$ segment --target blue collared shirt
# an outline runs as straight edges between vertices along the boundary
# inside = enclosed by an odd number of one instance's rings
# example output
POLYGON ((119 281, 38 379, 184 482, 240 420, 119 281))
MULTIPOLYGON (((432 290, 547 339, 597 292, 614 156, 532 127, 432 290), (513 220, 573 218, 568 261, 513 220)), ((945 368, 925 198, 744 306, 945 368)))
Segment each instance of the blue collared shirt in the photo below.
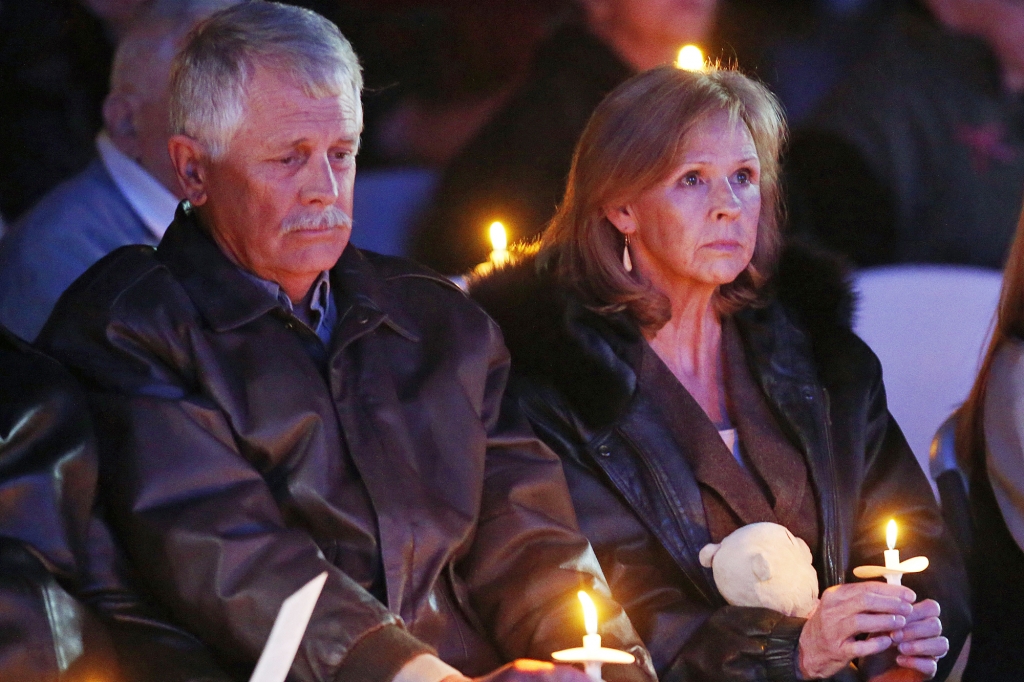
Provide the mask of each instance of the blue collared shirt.
POLYGON ((246 277, 272 295, 282 307, 318 336, 325 346, 329 347, 337 317, 337 310, 331 291, 329 271, 322 271, 304 299, 295 305, 278 283, 261 278, 239 267, 239 269, 246 277))

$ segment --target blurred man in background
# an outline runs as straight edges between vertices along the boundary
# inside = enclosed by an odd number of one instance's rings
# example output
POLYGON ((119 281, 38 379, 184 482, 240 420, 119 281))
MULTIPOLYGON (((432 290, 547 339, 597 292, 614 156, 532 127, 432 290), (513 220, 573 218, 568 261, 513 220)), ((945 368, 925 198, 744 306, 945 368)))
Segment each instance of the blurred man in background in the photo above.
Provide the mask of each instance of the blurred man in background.
POLYGON ((180 193, 167 151, 169 67, 186 33, 196 22, 215 10, 233 4, 233 0, 157 0, 125 29, 114 60, 109 93, 103 104, 104 127, 95 144, 98 155, 83 171, 50 192, 15 224, 0 245, 0 321, 23 339, 34 339, 63 290, 97 260, 119 246, 136 243, 156 245, 174 216, 180 193))
POLYGON ((490 247, 485 229, 491 221, 502 220, 509 229, 512 240, 537 234, 552 215, 563 190, 574 146, 593 110, 608 92, 635 72, 675 60, 681 45, 694 42, 708 50, 713 41, 718 0, 579 0, 574 14, 539 47, 526 82, 453 160, 445 172, 431 208, 413 237, 411 256, 447 274, 461 273, 486 259, 490 247))

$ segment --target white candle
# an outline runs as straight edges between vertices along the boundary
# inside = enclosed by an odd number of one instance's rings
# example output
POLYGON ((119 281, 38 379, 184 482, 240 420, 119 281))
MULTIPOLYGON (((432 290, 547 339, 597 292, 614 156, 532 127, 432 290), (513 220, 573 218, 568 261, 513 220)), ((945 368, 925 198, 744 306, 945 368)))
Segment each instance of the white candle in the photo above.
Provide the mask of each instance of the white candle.
MULTIPOLYGON (((888 548, 884 553, 884 563, 886 569, 900 569, 900 557, 899 550, 895 548, 897 536, 897 526, 895 520, 889 520, 886 532, 886 541, 888 548)), ((902 573, 894 572, 886 574, 886 581, 890 584, 900 585, 902 573)))
POLYGON ((592 652, 594 656, 592 660, 584 661, 584 670, 590 679, 597 682, 601 682, 602 678, 601 674, 602 662, 598 660, 601 647, 601 635, 597 633, 598 622, 596 608, 592 600, 586 592, 580 590, 577 595, 583 607, 585 627, 587 633, 583 638, 584 649, 588 652, 592 652))
POLYGON ((596 608, 592 600, 586 592, 580 591, 578 596, 583 607, 585 628, 587 633, 583 638, 583 647, 554 652, 552 656, 556 661, 582 663, 586 674, 594 682, 602 682, 601 672, 603 664, 607 663, 618 664, 629 664, 634 662, 636 658, 632 654, 614 649, 603 647, 601 635, 597 634, 598 624, 596 608))
POLYGON ((920 572, 926 569, 930 563, 925 556, 914 557, 901 562, 899 550, 896 549, 897 527, 894 520, 889 520, 886 531, 886 540, 888 549, 884 551, 884 566, 859 566, 854 568, 853 572, 856 577, 864 579, 870 579, 884 577, 889 584, 901 585, 902 574, 920 572))

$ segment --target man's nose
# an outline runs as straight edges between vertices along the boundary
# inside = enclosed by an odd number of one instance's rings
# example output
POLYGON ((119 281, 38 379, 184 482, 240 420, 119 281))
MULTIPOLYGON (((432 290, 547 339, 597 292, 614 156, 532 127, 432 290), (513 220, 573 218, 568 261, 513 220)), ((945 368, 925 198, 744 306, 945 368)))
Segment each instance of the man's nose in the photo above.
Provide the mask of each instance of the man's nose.
POLYGON ((334 204, 339 195, 339 189, 333 168, 328 158, 325 155, 321 157, 315 157, 307 164, 306 173, 301 191, 301 197, 304 203, 310 204, 317 203, 328 205, 334 204))
POLYGON ((738 218, 742 209, 742 205, 734 190, 732 183, 726 178, 713 181, 712 194, 712 214, 715 219, 734 219, 738 218))

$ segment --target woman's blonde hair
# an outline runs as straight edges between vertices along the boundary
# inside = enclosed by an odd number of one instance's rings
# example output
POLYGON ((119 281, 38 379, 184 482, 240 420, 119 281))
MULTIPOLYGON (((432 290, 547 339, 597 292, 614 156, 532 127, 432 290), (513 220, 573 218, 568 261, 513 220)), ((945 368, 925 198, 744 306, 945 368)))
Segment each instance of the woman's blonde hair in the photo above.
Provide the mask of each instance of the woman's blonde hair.
POLYGON ((734 120, 742 120, 753 138, 761 168, 761 211, 754 254, 748 267, 731 283, 719 287, 714 304, 721 314, 731 312, 756 302, 759 289, 774 268, 779 249, 782 212, 779 157, 787 135, 782 107, 766 87, 733 69, 712 67, 698 73, 665 66, 636 75, 611 92, 595 110, 577 145, 563 201, 545 233, 540 246, 541 263, 551 262, 561 283, 580 296, 585 304, 602 315, 626 311, 645 329, 657 330, 670 318, 668 298, 638 276, 638 272, 627 273, 622 264, 624 237, 603 214, 607 206, 625 203, 665 179, 678 163, 691 129, 714 114, 726 113, 734 120))
POLYGON ((984 431, 984 404, 988 381, 996 353, 1008 340, 1024 340, 1024 212, 1022 212, 1006 262, 994 329, 978 375, 966 401, 958 410, 955 437, 955 447, 958 461, 965 473, 970 472, 978 457, 984 457, 986 446, 984 431))

